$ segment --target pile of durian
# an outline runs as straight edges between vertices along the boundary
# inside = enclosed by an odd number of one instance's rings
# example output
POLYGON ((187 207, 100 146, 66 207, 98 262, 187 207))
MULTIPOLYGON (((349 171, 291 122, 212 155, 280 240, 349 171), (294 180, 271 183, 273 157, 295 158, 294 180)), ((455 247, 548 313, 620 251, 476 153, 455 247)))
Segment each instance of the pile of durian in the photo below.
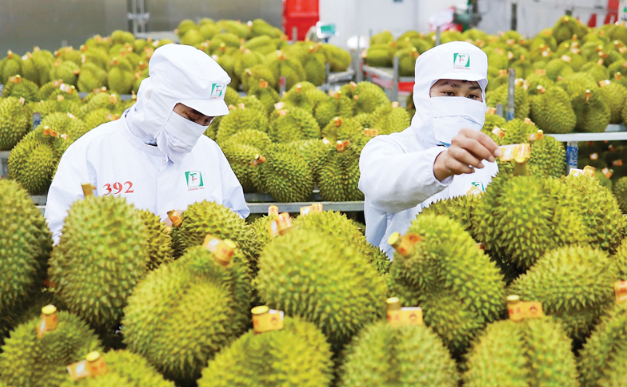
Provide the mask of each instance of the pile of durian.
POLYGON ((53 247, 47 224, 25 190, 12 180, 0 180, 0 384, 4 386, 313 386, 473 386, 482 387, 523 386, 623 386, 627 378, 627 296, 627 255, 626 224, 614 195, 588 172, 560 177, 536 176, 533 160, 523 162, 500 162, 500 172, 482 195, 469 195, 437 202, 418 215, 404 235, 393 235, 389 242, 397 249, 392 262, 377 248, 367 243, 359 227, 344 215, 314 206, 295 218, 274 208, 270 214, 249 223, 222 205, 205 201, 191 205, 183 212, 171 212, 167 223, 117 197, 88 195, 71 205, 59 244, 53 247), (403 307, 421 307, 422 321, 400 325, 386 321, 386 299, 394 296, 403 307), (525 302, 541 302, 544 317, 519 320, 508 318, 508 301, 514 296, 525 302), (73 382, 79 368, 88 374, 73 382), (262 314, 273 319, 261 325, 262 314))
MULTIPOLYGON (((288 88, 299 81, 308 81, 320 86, 326 81, 326 62, 334 72, 346 70, 351 62, 350 54, 345 50, 330 44, 303 42, 288 44, 286 36, 278 29, 259 19, 247 23, 231 20, 214 20, 204 17, 197 25, 191 20, 183 20, 176 31, 182 44, 190 45, 200 49, 213 57, 229 74, 232 80, 231 86, 238 89, 241 83, 246 91, 248 87, 248 80, 262 75, 278 91, 279 76, 286 76, 288 88)), ((13 95, 11 78, 18 74, 22 76, 21 88, 26 88, 31 95, 30 101, 40 101, 36 89, 57 80, 82 92, 89 92, 104 87, 117 94, 130 94, 137 91, 142 80, 148 77, 148 63, 155 49, 173 42, 168 39, 157 40, 136 39, 131 32, 116 30, 108 38, 97 35, 87 40, 78 50, 71 47, 63 47, 53 52, 36 48, 22 56, 10 51, 0 62, 0 81, 5 87, 5 96, 13 95)))

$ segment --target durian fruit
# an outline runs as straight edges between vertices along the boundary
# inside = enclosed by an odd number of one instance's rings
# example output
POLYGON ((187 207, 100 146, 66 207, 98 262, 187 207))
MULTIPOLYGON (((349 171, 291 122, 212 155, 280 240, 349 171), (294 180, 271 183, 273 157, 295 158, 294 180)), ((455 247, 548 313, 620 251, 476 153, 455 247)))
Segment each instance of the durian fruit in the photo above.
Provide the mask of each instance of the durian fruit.
POLYGON ((97 127, 102 124, 117 120, 119 116, 110 112, 109 110, 103 108, 99 108, 87 114, 84 118, 85 128, 89 130, 97 127))
POLYGON ((268 131, 268 135, 273 142, 289 142, 299 140, 318 139, 320 136, 320 128, 316 120, 310 113, 305 110, 294 107, 289 107, 279 112, 278 118, 272 122, 268 131))
POLYGON ((319 139, 312 140, 302 140, 289 143, 289 145, 295 149, 305 161, 309 167, 315 185, 318 183, 320 164, 323 156, 329 146, 331 146, 330 142, 319 139))
POLYGON ((146 238, 148 231, 139 212, 122 197, 108 196, 95 197, 89 195, 83 200, 76 201, 71 207, 65 220, 60 242, 54 249, 49 264, 49 277, 62 299, 67 305, 69 310, 97 328, 110 328, 120 320, 123 308, 134 287, 145 275, 150 257, 146 238))
POLYGON ((83 360, 88 353, 102 350, 101 344, 96 334, 79 318, 70 312, 60 311, 56 313, 57 324, 56 329, 45 332, 41 338, 37 337, 38 328, 42 321, 42 316, 35 317, 15 328, 5 343, 0 354, 0 380, 11 386, 58 386, 68 379, 67 366, 72 363, 83 360))
POLYGON ((188 31, 193 29, 197 29, 198 27, 194 21, 190 19, 183 19, 179 24, 176 30, 175 31, 179 37, 180 38, 184 36, 188 31))
POLYGON ((270 114, 275 107, 275 105, 280 99, 278 92, 272 88, 269 87, 269 83, 261 79, 257 84, 250 85, 248 92, 249 96, 254 96, 261 102, 265 109, 266 114, 270 114))
POLYGON ((555 39, 558 44, 564 41, 569 40, 575 35, 579 37, 584 37, 588 31, 587 27, 574 17, 568 16, 563 16, 556 23, 553 28, 553 35, 555 39))
POLYGON ((20 101, 19 97, 9 97, 0 100, 0 150, 11 150, 32 128, 31 109, 20 101))
POLYGON ((173 258, 172 239, 170 233, 163 222, 161 222, 160 217, 147 210, 141 210, 139 211, 148 232, 146 238, 149 244, 149 261, 147 265, 148 270, 152 270, 155 269, 161 265, 171 262, 173 258))
POLYGON ((258 160, 262 154, 261 150, 252 145, 239 143, 231 140, 233 136, 226 141, 226 145, 221 145, 222 150, 245 193, 246 192, 257 192, 258 188, 254 184, 262 179, 259 177, 260 169, 258 166, 258 160))
POLYGON ((546 314, 552 315, 563 323, 567 334, 575 339, 581 340, 588 336, 597 320, 611 304, 614 299, 613 285, 617 278, 616 268, 606 253, 589 246, 568 246, 548 251, 527 272, 512 283, 508 290, 510 294, 519 295, 523 301, 540 301, 546 314))
POLYGON ((335 117, 323 128, 321 133, 322 137, 334 143, 340 141, 348 140, 355 135, 362 132, 363 128, 354 120, 340 117, 335 117))
POLYGON ((231 79, 231 81, 228 86, 236 90, 239 89, 240 81, 234 70, 235 62, 235 57, 222 52, 218 54, 213 54, 212 57, 227 73, 231 79))
POLYGON ((529 160, 529 166, 530 174, 538 177, 547 176, 558 178, 564 176, 566 172, 566 153, 564 144, 549 136, 545 136, 544 138, 532 142, 531 147, 531 156, 529 160))
POLYGON ((24 77, 40 86, 48 82, 49 82, 49 71, 54 62, 54 55, 49 51, 45 50, 41 50, 36 46, 31 54, 30 52, 26 54, 27 58, 22 64, 22 70, 24 77))
POLYGON ((108 81, 107 72, 102 68, 96 64, 92 62, 87 62, 81 66, 81 70, 78 78, 77 85, 78 91, 90 93, 95 89, 108 85, 108 81))
POLYGON ((295 316, 284 318, 284 329, 257 334, 251 330, 219 353, 202 372, 202 377, 198 382, 198 387, 236 387, 257 386, 276 387, 280 386, 330 387, 333 377, 333 364, 331 360, 332 353, 325 337, 315 325, 295 316))
POLYGON ((307 81, 307 74, 300 61, 296 58, 286 56, 284 52, 278 51, 267 56, 268 65, 272 69, 275 79, 279 80, 281 76, 286 78, 285 90, 290 90, 296 84, 302 81, 307 81))
POLYGON ((562 88, 555 86, 548 87, 538 86, 539 94, 530 98, 531 106, 530 117, 536 124, 540 128, 546 133, 558 133, 556 134, 571 133, 574 129, 577 122, 577 118, 571 104, 569 95, 562 88))
POLYGON ((115 57, 111 60, 107 78, 107 83, 110 91, 119 94, 130 94, 133 87, 134 79, 133 72, 127 68, 122 59, 124 58, 115 57))
MULTIPOLYGON (((467 194, 465 195, 439 200, 432 203, 421 211, 420 215, 443 215, 457 222, 469 233, 474 236, 473 233, 473 222, 472 213, 474 208, 480 200, 480 195, 467 194)), ((485 187, 478 187, 484 192, 485 187)))
POLYGON ((370 45, 380 44, 384 44, 392 42, 395 40, 393 34, 388 30, 381 32, 371 36, 370 41, 370 45))
POLYGON ((0 60, 0 83, 6 85, 10 77, 17 75, 22 75, 22 70, 21 70, 23 62, 22 58, 10 50, 7 52, 7 56, 0 60))
POLYGON ((320 103, 314 110, 314 116, 318 122, 319 126, 323 129, 334 117, 349 118, 353 117, 355 113, 354 108, 354 102, 339 92, 335 92, 332 97, 320 103))
POLYGON ((623 214, 627 214, 627 177, 620 177, 613 185, 613 193, 615 196, 621 210, 623 214))
POLYGON ((218 143, 222 147, 232 144, 238 144, 249 145, 257 148, 262 152, 266 150, 272 143, 267 133, 258 130, 250 129, 244 129, 229 137, 225 141, 218 143))
POLYGON ((119 107, 120 103, 120 99, 118 94, 99 91, 98 93, 88 95, 88 97, 91 96, 86 102, 80 109, 79 113, 79 117, 85 117, 89 113, 97 109, 104 108, 110 111, 110 112, 114 112, 119 107))
POLYGON ((0 178, 0 214, 3 220, 3 226, 0 235, 0 294, 0 312, 4 315, 19 308, 40 289, 46 273, 46 266, 52 247, 51 235, 41 212, 34 204, 26 191, 15 181, 0 178))
POLYGON ((383 300, 386 293, 385 283, 374 268, 366 264, 367 258, 345 242, 340 242, 319 231, 294 228, 282 236, 276 237, 264 247, 259 260, 259 271, 256 282, 260 297, 270 308, 282 310, 289 316, 298 316, 317 325, 328 338, 332 346, 339 346, 348 342, 355 333, 367 324, 382 317, 385 312, 383 300))
POLYGON ((250 33, 250 29, 247 24, 242 23, 240 20, 221 20, 216 23, 222 29, 228 33, 231 33, 237 36, 241 39, 247 39, 250 33))
POLYGON ((373 113, 373 123, 370 129, 377 129, 379 134, 389 134, 402 131, 410 126, 411 120, 406 109, 401 108, 398 103, 394 102, 390 104, 385 104, 376 109, 373 113))
POLYGON ((265 64, 258 64, 244 70, 241 75, 242 87, 247 94, 250 89, 251 85, 259 84, 260 81, 267 81, 269 86, 274 89, 276 86, 277 81, 274 76, 270 68, 265 64))
POLYGON ((64 84, 76 86, 78 78, 80 71, 80 66, 76 63, 70 60, 63 60, 59 59, 55 61, 49 72, 49 78, 54 80, 59 79, 63 80, 64 84))
POLYGON ((359 179, 360 175, 359 164, 360 149, 357 149, 352 143, 344 144, 341 142, 335 147, 329 146, 326 152, 322 155, 319 163, 318 180, 318 186, 321 196, 324 201, 358 201, 363 200, 364 196, 358 187, 359 179))
POLYGON ((293 106, 301 109, 305 110, 310 113, 313 113, 314 103, 310 97, 310 95, 308 92, 311 88, 308 83, 300 82, 295 85, 292 89, 288 91, 282 99, 286 106, 287 107, 293 106))
POLYGON ((281 30, 277 28, 272 26, 265 21, 261 19, 256 19, 252 21, 250 31, 250 36, 253 37, 263 36, 267 36, 271 38, 280 38, 283 34, 281 30))
POLYGON ((262 187, 262 191, 266 192, 272 196, 277 202, 303 202, 309 200, 313 192, 314 182, 312 173, 303 157, 299 154, 298 150, 293 148, 288 144, 273 144, 268 148, 264 154, 266 161, 260 165, 261 175, 262 181, 256 184, 257 187, 262 187))
POLYGON ((325 56, 326 62, 330 64, 330 72, 341 72, 347 70, 351 63, 351 57, 349 52, 339 47, 335 46, 331 44, 322 44, 319 49, 325 56))
POLYGON ((582 72, 585 72, 589 74, 594 78, 596 82, 600 82, 608 79, 610 75, 608 68, 598 63, 592 62, 587 62, 582 68, 582 72))
POLYGON ((562 324, 549 317, 538 319, 529 319, 519 322, 507 321, 498 321, 488 326, 485 332, 476 339, 472 349, 467 356, 466 370, 463 376, 464 386, 477 387, 526 386, 535 387, 544 386, 579 387, 576 361, 571 349, 571 342, 564 332, 562 324))
POLYGON ((472 338, 489 323, 498 319, 505 309, 505 283, 496 266, 459 223, 444 216, 420 215, 412 223, 407 233, 416 234, 423 239, 414 244, 411 252, 407 257, 396 252, 388 280, 390 289, 389 294, 399 297, 402 305, 421 306, 424 312, 424 322, 439 335, 454 357, 461 355, 468 346, 472 338))
POLYGON ((612 253, 619 245, 624 232, 625 223, 617 201, 610 190, 600 186, 598 180, 592 177, 582 175, 578 176, 569 176, 564 179, 567 186, 581 198, 582 205, 577 207, 585 225, 588 230, 587 234, 591 245, 612 253))
POLYGON ((182 226, 172 229, 178 232, 172 236, 175 247, 175 256, 179 257, 188 249, 202 244, 208 232, 218 238, 232 240, 244 253, 249 260, 253 260, 258 253, 257 249, 256 242, 247 229, 245 221, 237 214, 224 206, 214 202, 205 201, 194 203, 187 208, 182 215, 182 226))
POLYGON ((278 49, 269 36, 256 36, 246 42, 244 45, 245 48, 261 53, 262 55, 266 55, 273 52, 278 49))
POLYGON ((387 321, 381 321, 367 327, 359 333, 348 347, 345 354, 345 361, 342 366, 339 386, 344 387, 363 386, 367 385, 375 387, 392 386, 430 386, 453 387, 458 386, 460 377, 457 371, 456 365, 449 352, 443 345, 441 340, 430 328, 420 325, 411 325, 396 327, 391 326, 387 321))
POLYGON ((496 114, 496 109, 487 109, 484 124, 481 131, 486 134, 494 141, 499 145, 503 145, 503 137, 498 136, 494 133, 495 127, 502 129, 506 123, 506 119, 501 116, 496 114))
POLYGON ((537 132, 539 128, 531 121, 527 120, 517 119, 513 119, 504 124, 501 128, 506 132, 502 138, 501 143, 504 144, 517 144, 529 142, 529 135, 537 132))
POLYGON ((264 133, 268 131, 268 121, 266 115, 262 112, 256 109, 249 107, 244 104, 241 104, 237 107, 230 108, 230 113, 222 118, 217 133, 216 140, 218 143, 222 143, 232 136, 243 130, 256 130, 264 133))
POLYGON ((525 80, 528 84, 528 92, 529 96, 536 95, 540 94, 540 88, 537 86, 542 86, 545 90, 555 85, 555 82, 547 77, 542 71, 536 71, 528 76, 525 80))
POLYGON ((111 37, 112 44, 121 44, 123 45, 128 44, 132 46, 135 42, 135 38, 133 34, 131 32, 120 30, 116 30, 112 32, 111 37))
POLYGON ((391 67, 392 65, 393 52, 391 53, 389 44, 374 44, 369 47, 365 58, 366 62, 369 66, 378 67, 391 67))
POLYGON ((248 49, 244 49, 237 57, 235 61, 234 70, 238 78, 242 79, 242 76, 245 70, 251 68, 256 65, 265 64, 265 59, 263 54, 259 52, 248 49))
POLYGON ((568 61, 566 61, 562 58, 556 58, 551 60, 547 63, 545 68, 546 72, 546 76, 553 81, 557 81, 561 78, 571 75, 575 72, 568 61))
POLYGON ((203 36, 199 30, 197 29, 191 29, 188 31, 181 37, 180 42, 182 44, 193 46, 195 46, 201 43, 205 40, 203 36))
POLYGON ((610 109, 611 116, 610 121, 611 124, 620 124, 622 121, 622 112, 625 105, 625 101, 627 100, 627 88, 616 82, 606 81, 599 82, 600 88, 599 92, 610 109))
POLYGON ((110 351, 101 355, 106 366, 107 372, 103 375, 84 378, 77 381, 67 380, 60 387, 138 387, 143 386, 166 387, 175 387, 173 382, 165 380, 146 359, 139 355, 125 350, 110 351))
POLYGON ((627 337, 625 333, 627 329, 627 306, 619 304, 602 317, 600 322, 587 340, 579 354, 579 368, 581 387, 601 386, 606 387, 624 385, 625 373, 625 365, 624 358, 627 353, 627 337))
POLYGON ((318 52, 318 45, 310 44, 307 53, 304 57, 303 68, 306 74, 306 80, 316 86, 320 86, 325 83, 326 79, 326 69, 325 64, 326 60, 323 53, 318 52))
POLYGON ((169 264, 160 266, 137 285, 124 310, 123 328, 124 340, 130 350, 143 356, 168 378, 181 382, 190 382, 198 378, 203 367, 220 349, 227 345, 247 328, 249 318, 250 280, 247 275, 247 261, 236 252, 230 262, 224 267, 206 247, 198 245, 189 248, 180 259, 169 264))
MULTIPOLYGON (((516 81, 514 97, 515 107, 515 118, 522 119, 528 117, 530 110, 530 103, 527 95, 525 83, 521 79, 517 79, 516 81)), ((507 107, 508 85, 504 84, 486 94, 487 106, 496 107, 496 104, 500 103, 507 107)))
POLYGON ((611 119, 611 112, 609 107, 600 93, 599 88, 594 79, 588 73, 577 73, 564 77, 562 80, 557 82, 557 85, 565 89, 570 96, 572 106, 577 118, 576 130, 586 132, 604 132, 611 119))
POLYGON ((59 159, 56 152, 52 148, 35 137, 36 132, 31 132, 22 139, 13 149, 10 154, 8 166, 9 174, 9 179, 15 180, 31 194, 45 194, 50 186, 59 159))
POLYGON ((410 48, 399 50, 395 53, 395 57, 399 57, 399 76, 413 76, 415 71, 415 62, 419 55, 418 50, 414 47, 410 48))
POLYGON ((32 82, 27 79, 23 78, 19 75, 15 75, 8 79, 4 84, 4 88, 2 94, 3 97, 8 97, 25 98, 26 103, 35 102, 39 102, 41 99, 38 86, 32 82))
POLYGON ((294 226, 299 226, 306 229, 315 229, 326 234, 330 238, 336 239, 338 243, 348 243, 368 259, 372 266, 376 268, 379 273, 384 274, 389 271, 390 262, 385 254, 379 248, 368 243, 363 234, 352 221, 347 218, 345 214, 333 211, 325 211, 298 216, 293 222, 294 226))

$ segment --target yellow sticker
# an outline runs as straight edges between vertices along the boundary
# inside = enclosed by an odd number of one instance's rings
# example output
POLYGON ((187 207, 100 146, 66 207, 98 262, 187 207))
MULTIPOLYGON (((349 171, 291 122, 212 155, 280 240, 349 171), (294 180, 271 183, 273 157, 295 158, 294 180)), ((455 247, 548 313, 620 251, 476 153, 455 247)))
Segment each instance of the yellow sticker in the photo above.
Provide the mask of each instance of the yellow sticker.
POLYGON ((387 314, 387 318, 390 325, 393 326, 420 325, 424 325, 423 317, 423 313, 421 307, 403 307, 399 310, 388 310, 387 314))
POLYGON ((593 177, 595 176, 596 168, 591 166, 587 166, 583 168, 583 173, 588 176, 593 177))
POLYGON ((627 281, 617 281, 614 286, 615 292, 615 300, 617 304, 620 304, 627 303, 627 281))
POLYGON ((270 205, 268 208, 268 216, 276 216, 279 214, 279 210, 278 206, 274 205, 270 205))
POLYGON ((70 376, 74 381, 86 378, 91 376, 87 368, 87 360, 83 360, 78 362, 71 364, 67 367, 68 372, 70 376))
POLYGON ((584 173, 583 169, 578 169, 574 168, 570 170, 569 175, 569 176, 573 176, 576 177, 582 175, 584 175, 584 173))
POLYGON ((505 131, 501 128, 497 126, 494 126, 492 133, 496 135, 496 136, 501 138, 505 136, 505 131))
POLYGON ((253 328, 255 333, 262 333, 271 331, 282 330, 284 327, 284 312, 279 310, 269 309, 266 313, 260 314, 253 314, 253 328))
POLYGON ((470 189, 467 191, 466 195, 480 195, 484 192, 482 190, 477 187, 473 185, 472 185, 470 189))
POLYGON ((533 141, 540 140, 544 138, 544 135, 542 130, 538 130, 537 132, 529 134, 528 139, 529 141, 533 141))
POLYGON ((526 319, 531 319, 540 318, 544 317, 543 307, 541 302, 535 301, 529 301, 525 302, 521 301, 518 296, 508 296, 508 312, 510 320, 517 322, 526 319))
POLYGON ((501 161, 510 161, 515 160, 518 162, 522 162, 526 160, 530 157, 530 146, 527 142, 522 144, 514 144, 502 146, 500 148, 502 154, 500 158, 501 161))
POLYGON ((372 129, 366 128, 368 129, 364 129, 364 136, 367 137, 374 137, 378 136, 378 130, 376 129, 372 129))

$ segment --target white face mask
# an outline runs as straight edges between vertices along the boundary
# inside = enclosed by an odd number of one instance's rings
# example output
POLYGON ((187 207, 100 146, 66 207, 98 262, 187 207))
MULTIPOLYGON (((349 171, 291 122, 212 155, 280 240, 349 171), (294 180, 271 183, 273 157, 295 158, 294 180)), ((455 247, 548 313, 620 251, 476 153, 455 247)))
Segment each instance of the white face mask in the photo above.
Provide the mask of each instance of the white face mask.
POLYGON ((191 151, 205 131, 206 127, 195 123, 184 118, 172 110, 164 126, 158 134, 156 138, 157 142, 157 146, 174 163, 181 161, 191 151))
POLYGON ((452 139, 464 128, 480 131, 485 121, 486 104, 463 97, 435 97, 430 99, 433 122, 433 131, 436 140, 447 147, 450 146, 452 139))

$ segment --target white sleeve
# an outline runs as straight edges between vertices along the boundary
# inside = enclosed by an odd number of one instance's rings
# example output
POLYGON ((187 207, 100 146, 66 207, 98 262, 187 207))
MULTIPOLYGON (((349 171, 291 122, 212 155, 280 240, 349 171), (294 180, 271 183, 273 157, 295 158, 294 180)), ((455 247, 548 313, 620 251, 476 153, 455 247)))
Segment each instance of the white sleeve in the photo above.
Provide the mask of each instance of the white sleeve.
POLYGON ((86 183, 96 184, 89 177, 88 169, 83 147, 72 147, 79 144, 74 144, 67 149, 61 159, 49 190, 46 204, 45 215, 49 228, 52 233, 53 241, 55 245, 59 243, 64 221, 72 204, 77 200, 84 198, 81 184, 86 183))
POLYGON ((412 208, 448 187, 452 180, 451 176, 440 183, 434 175, 433 168, 435 160, 440 153, 446 149, 442 147, 434 147, 421 151, 405 153, 399 145, 383 140, 373 139, 365 146, 360 157, 360 175, 359 188, 364 194, 370 205, 378 211, 386 213, 395 213, 412 208))
POLYGON ((217 148, 219 154, 220 172, 222 180, 222 191, 223 205, 224 205, 240 215, 243 219, 249 216, 250 212, 245 199, 242 187, 220 147, 216 143, 215 147, 217 148))

